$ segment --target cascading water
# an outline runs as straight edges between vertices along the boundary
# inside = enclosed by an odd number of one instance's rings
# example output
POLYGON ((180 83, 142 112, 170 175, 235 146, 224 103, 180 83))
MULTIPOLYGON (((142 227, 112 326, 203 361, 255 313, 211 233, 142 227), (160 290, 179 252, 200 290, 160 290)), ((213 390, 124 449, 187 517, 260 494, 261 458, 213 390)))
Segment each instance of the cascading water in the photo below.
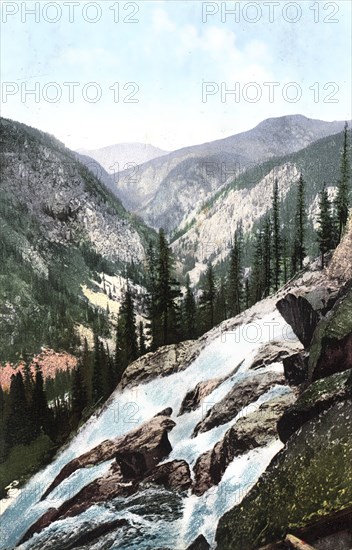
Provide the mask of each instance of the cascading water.
MULTIPOLYGON (((285 339, 297 340, 276 310, 256 321, 252 335, 248 325, 239 325, 232 333, 221 334, 204 348, 186 370, 122 391, 116 391, 108 406, 100 415, 89 420, 72 441, 58 456, 55 461, 31 479, 2 516, 0 550, 9 550, 16 546, 30 526, 50 508, 59 506, 91 481, 100 477, 110 468, 111 460, 97 466, 76 471, 59 485, 44 501, 40 501, 41 496, 65 464, 107 439, 115 438, 130 431, 167 407, 172 407, 176 426, 168 435, 173 450, 165 462, 175 459, 184 459, 189 463, 191 470, 200 455, 215 445, 238 418, 258 408, 261 403, 291 390, 284 386, 274 386, 229 422, 192 438, 193 430, 208 408, 222 399, 233 386, 262 372, 283 369, 280 362, 254 372, 249 368, 259 347, 266 342, 285 339), (227 378, 206 399, 198 409, 177 417, 182 402, 187 392, 199 383, 214 378, 227 378), (236 373, 231 375, 237 365, 241 365, 236 373)), ((116 529, 82 548, 152 550, 164 548, 183 550, 202 532, 213 546, 218 519, 240 501, 281 447, 281 443, 277 441, 262 448, 254 450, 234 459, 227 469, 220 483, 199 497, 189 494, 182 497, 163 488, 147 487, 135 495, 92 506, 80 515, 57 521, 18 547, 24 550, 71 548, 77 536, 94 527, 120 518, 128 519, 129 526, 116 529)))

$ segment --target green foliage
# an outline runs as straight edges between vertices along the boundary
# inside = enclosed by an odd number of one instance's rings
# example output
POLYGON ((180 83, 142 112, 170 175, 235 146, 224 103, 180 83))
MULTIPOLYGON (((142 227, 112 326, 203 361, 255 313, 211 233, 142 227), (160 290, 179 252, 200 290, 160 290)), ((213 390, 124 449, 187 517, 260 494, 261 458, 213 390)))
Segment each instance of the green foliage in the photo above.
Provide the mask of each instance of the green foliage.
POLYGON ((199 302, 199 309, 200 325, 204 333, 214 327, 215 321, 215 311, 216 289, 212 264, 209 261, 203 280, 201 288, 202 293, 199 302))
POLYGON ((0 464, 0 495, 5 497, 6 493, 5 488, 14 480, 18 480, 21 484, 28 478, 39 470, 42 465, 49 461, 52 456, 52 451, 53 443, 47 435, 42 434, 36 439, 28 445, 17 445, 12 448, 6 460, 0 464))
POLYGON ((190 285, 190 280, 188 275, 186 281, 186 292, 182 302, 182 335, 183 339, 188 340, 197 338, 197 310, 195 298, 193 291, 190 285))
POLYGON ((348 220, 349 206, 350 206, 351 180, 350 149, 348 125, 346 121, 343 136, 343 145, 341 159, 340 177, 338 181, 338 190, 336 200, 337 219, 338 227, 338 243, 340 241, 348 220))
POLYGON ((305 182, 301 173, 298 184, 295 215, 294 234, 293 240, 292 263, 292 274, 296 273, 298 269, 303 270, 303 262, 306 255, 305 241, 306 239, 306 225, 307 221, 305 191, 305 182))
POLYGON ((321 255, 321 267, 324 268, 324 261, 326 253, 333 248, 335 240, 334 235, 334 221, 332 211, 332 205, 329 199, 328 193, 325 184, 320 195, 320 208, 318 222, 319 226, 317 232, 317 239, 319 244, 319 248, 321 255))

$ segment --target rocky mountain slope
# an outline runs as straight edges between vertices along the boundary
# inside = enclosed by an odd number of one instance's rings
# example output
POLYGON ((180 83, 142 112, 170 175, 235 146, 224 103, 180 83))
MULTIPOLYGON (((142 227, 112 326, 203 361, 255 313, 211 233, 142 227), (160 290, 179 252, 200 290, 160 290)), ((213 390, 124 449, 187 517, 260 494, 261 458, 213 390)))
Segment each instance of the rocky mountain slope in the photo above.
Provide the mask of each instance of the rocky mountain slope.
POLYGON ((0 270, 1 286, 0 336, 1 352, 0 360, 13 359, 24 350, 29 353, 38 352, 43 344, 61 346, 66 349, 74 326, 88 319, 93 322, 95 308, 91 308, 82 293, 82 284, 90 285, 95 273, 103 271, 113 274, 131 269, 136 271, 136 266, 144 260, 146 243, 153 237, 153 232, 134 216, 128 213, 122 205, 83 164, 77 160, 75 155, 53 137, 19 123, 1 118, 1 191, 0 218, 2 241, 2 258, 0 270))
MULTIPOLYGON (((48 467, 34 477, 4 514, 2 522, 14 525, 14 531, 4 533, 0 548, 16 547, 26 550, 40 548, 160 548, 172 550, 202 548, 252 550, 281 539, 289 532, 302 536, 302 529, 335 513, 342 514, 352 505, 351 439, 351 283, 341 277, 337 279, 320 270, 318 260, 274 295, 234 318, 225 321, 197 340, 162 348, 139 359, 128 367, 119 386, 100 411, 86 423, 72 441, 48 467)), ((308 541, 323 549, 350 548, 340 544, 349 535, 344 532, 328 546, 326 522, 324 531, 308 531, 308 541)), ((348 251, 350 235, 340 245, 348 251)), ((331 531, 339 531, 335 524, 331 531)))
POLYGON ((217 190, 222 186, 234 180, 239 174, 257 164, 279 155, 288 155, 306 147, 315 141, 343 130, 343 122, 327 122, 309 119, 300 115, 266 119, 253 129, 221 140, 181 149, 127 171, 121 173, 115 192, 122 200, 126 207, 138 213, 151 226, 155 228, 162 227, 168 231, 174 231, 217 190))
MULTIPOLYGON (((313 229, 316 225, 319 209, 319 196, 323 183, 327 184, 330 198, 335 196, 340 164, 340 154, 343 142, 343 134, 339 133, 319 140, 300 151, 283 157, 276 157, 251 169, 217 192, 198 210, 189 215, 180 226, 174 237, 172 246, 176 256, 185 266, 196 266, 190 276, 196 281, 200 272, 206 268, 205 263, 209 260, 216 263, 226 258, 231 247, 234 232, 240 222, 246 235, 249 236, 252 229, 271 208, 274 180, 278 180, 279 192, 281 203, 281 218, 285 220, 287 227, 293 227, 296 201, 296 190, 299 177, 302 172, 306 183, 307 216, 309 223, 307 240, 310 244, 308 254, 317 254, 316 241, 313 229)), ((289 239, 289 234, 285 236, 289 239)))

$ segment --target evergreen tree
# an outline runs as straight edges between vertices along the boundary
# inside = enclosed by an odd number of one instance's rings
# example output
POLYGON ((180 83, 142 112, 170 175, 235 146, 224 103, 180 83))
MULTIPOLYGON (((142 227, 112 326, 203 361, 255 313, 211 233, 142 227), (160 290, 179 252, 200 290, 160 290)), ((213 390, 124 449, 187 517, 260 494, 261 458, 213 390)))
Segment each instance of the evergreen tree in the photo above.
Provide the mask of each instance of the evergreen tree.
POLYGON ((99 338, 95 334, 94 341, 94 353, 93 364, 92 387, 92 400, 93 404, 97 403, 103 396, 104 394, 103 371, 101 357, 101 350, 99 338))
POLYGON ((215 304, 214 312, 215 324, 218 324, 228 317, 228 308, 226 296, 226 286, 223 277, 221 277, 219 289, 216 293, 215 304))
POLYGON ((263 298, 263 232, 261 227, 259 227, 255 234, 253 259, 251 269, 250 286, 250 300, 251 306, 263 298))
POLYGON ((200 300, 200 311, 203 328, 204 332, 205 332, 213 328, 215 319, 214 316, 214 311, 216 294, 216 290, 214 278, 213 268, 211 262, 209 262, 206 270, 202 287, 202 292, 200 300))
POLYGON ((119 322, 121 327, 122 343, 121 341, 123 356, 123 362, 126 366, 138 358, 138 348, 136 330, 136 323, 132 293, 128 284, 121 307, 119 322))
POLYGON ((6 420, 4 437, 6 449, 8 450, 16 445, 26 445, 30 443, 35 436, 28 404, 26 400, 22 373, 18 371, 16 375, 12 375, 9 396, 9 411, 6 420))
POLYGON ((277 291, 279 287, 280 283, 281 265, 281 243, 280 220, 280 210, 279 197, 278 182, 277 178, 275 178, 273 190, 272 209, 272 219, 273 241, 273 259, 274 267, 273 271, 274 275, 273 280, 274 290, 277 291))
POLYGON ((27 360, 24 365, 23 369, 24 383, 26 397, 28 404, 31 400, 34 386, 34 383, 32 371, 30 365, 30 361, 27 360))
POLYGON ((263 278, 263 294, 265 297, 270 295, 271 283, 272 278, 271 257, 271 224, 270 217, 267 215, 264 221, 264 226, 262 243, 263 247, 262 252, 263 278))
POLYGON ((173 278, 173 258, 165 236, 164 231, 160 228, 159 235, 159 243, 157 269, 156 302, 156 307, 157 319, 159 330, 157 334, 156 346, 170 344, 179 341, 179 308, 177 301, 181 294, 179 288, 179 283, 173 278))
POLYGON ((146 302, 147 302, 148 321, 147 330, 151 343, 151 350, 156 350, 158 339, 158 318, 157 295, 157 263, 155 251, 152 243, 149 243, 147 254, 147 278, 146 285, 148 293, 146 302))
POLYGON ((81 361, 78 361, 77 365, 74 371, 72 387, 72 413, 75 421, 77 422, 81 419, 83 410, 85 409, 88 403, 83 371, 83 366, 81 361))
POLYGON ((44 389, 44 383, 42 371, 38 365, 36 365, 35 381, 32 398, 31 409, 31 413, 33 421, 34 431, 36 437, 40 434, 42 430, 49 435, 50 432, 50 421, 51 421, 49 408, 48 407, 46 395, 44 389))
POLYGON ((192 289, 190 285, 190 279, 188 274, 186 280, 186 291, 182 306, 183 332, 183 339, 188 340, 194 339, 197 337, 196 322, 197 311, 196 310, 196 304, 194 294, 192 289))
POLYGON ((119 315, 116 331, 116 344, 115 348, 114 367, 116 378, 116 383, 119 383, 125 370, 127 366, 126 362, 124 358, 123 345, 123 338, 122 323, 119 315))
POLYGON ((340 178, 338 182, 338 187, 336 201, 337 220, 338 230, 338 234, 337 245, 340 241, 348 220, 348 216, 350 200, 350 165, 349 154, 348 125, 346 121, 344 129, 344 135, 343 148, 341 158, 340 178))
POLYGON ((142 321, 140 321, 139 326, 139 356, 142 356, 146 354, 146 345, 144 331, 144 325, 142 321))
POLYGON ((334 229, 333 218, 331 210, 332 206, 330 202, 327 190, 325 184, 320 194, 320 208, 318 222, 319 226, 317 232, 317 239, 319 244, 319 248, 321 255, 321 267, 324 268, 325 260, 325 255, 333 246, 333 241, 334 229))
POLYGON ((294 226, 293 253, 292 251, 292 271, 294 275, 298 269, 303 270, 303 262, 306 253, 305 248, 306 220, 305 188, 305 184, 302 173, 298 183, 297 201, 296 208, 294 226))
POLYGON ((233 317, 241 312, 242 290, 243 272, 241 264, 242 252, 242 230, 240 228, 235 231, 234 238, 234 242, 230 252, 230 265, 228 279, 228 316, 233 317))

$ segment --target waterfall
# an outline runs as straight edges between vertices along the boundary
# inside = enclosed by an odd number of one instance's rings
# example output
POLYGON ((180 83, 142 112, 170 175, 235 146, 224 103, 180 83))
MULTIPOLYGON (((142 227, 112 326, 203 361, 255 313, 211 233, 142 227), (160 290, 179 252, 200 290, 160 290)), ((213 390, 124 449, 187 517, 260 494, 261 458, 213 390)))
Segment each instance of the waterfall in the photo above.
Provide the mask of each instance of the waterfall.
MULTIPOLYGON (((40 497, 66 463, 107 439, 118 437, 134 429, 168 406, 172 408, 176 426, 168 435, 173 450, 165 462, 175 459, 184 459, 189 463, 191 470, 200 455, 215 445, 238 418, 258 408, 261 403, 291 390, 283 385, 273 387, 228 423, 191 438, 193 430, 208 408, 222 399, 234 385, 268 370, 282 370, 282 363, 275 363, 264 369, 250 370, 252 360, 262 344, 273 340, 296 339, 276 309, 256 320, 252 331, 248 325, 240 325, 230 333, 221 333, 205 347, 187 369, 163 378, 157 378, 133 388, 115 391, 106 408, 98 415, 91 418, 51 464, 38 473, 23 487, 14 501, 5 511, 1 520, 1 537, 0 550, 13 549, 30 526, 50 508, 59 506, 90 482, 104 474, 113 461, 76 471, 41 502, 40 497), (224 378, 223 382, 209 395, 198 409, 177 417, 182 402, 187 392, 199 383, 214 378, 224 378), (230 376, 238 364, 242 364, 234 375, 230 376)), ((242 499, 281 447, 280 441, 274 441, 265 447, 253 450, 235 459, 228 467, 220 483, 199 497, 189 494, 181 496, 173 494, 165 489, 150 487, 132 496, 94 505, 80 515, 57 521, 19 547, 24 550, 40 548, 54 550, 69 547, 69 542, 78 532, 83 533, 87 528, 120 518, 128 519, 131 526, 128 531, 122 527, 84 548, 146 549, 169 548, 173 550, 183 550, 202 532, 213 546, 218 519, 242 499), (159 507, 155 511, 155 502, 159 507)))

